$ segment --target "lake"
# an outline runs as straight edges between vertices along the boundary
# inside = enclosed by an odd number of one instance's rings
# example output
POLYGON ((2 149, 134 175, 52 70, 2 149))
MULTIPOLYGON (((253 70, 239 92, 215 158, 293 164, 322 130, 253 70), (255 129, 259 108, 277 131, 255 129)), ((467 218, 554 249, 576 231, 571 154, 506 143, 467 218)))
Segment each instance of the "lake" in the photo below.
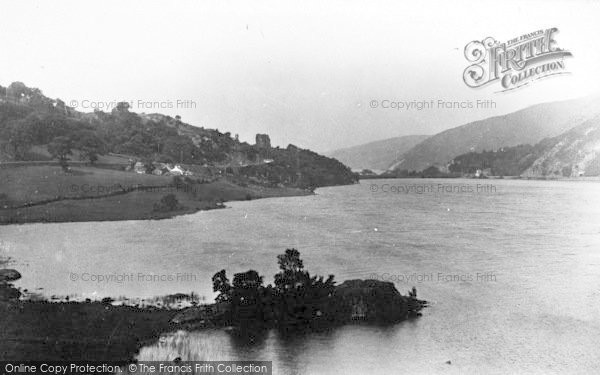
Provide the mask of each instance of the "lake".
POLYGON ((228 359, 271 360, 276 374, 385 374, 407 372, 438 373, 593 373, 600 367, 600 189, 598 182, 565 181, 400 179, 363 181, 356 185, 318 189, 315 196, 282 198, 227 203, 228 209, 208 211, 161 221, 96 222, 0 226, 0 255, 11 258, 23 277, 16 285, 46 295, 98 298, 105 296, 149 297, 177 292, 195 292, 212 301, 211 276, 222 268, 229 274, 255 268, 269 284, 277 270, 276 256, 288 248, 297 248, 311 274, 334 274, 338 283, 348 279, 375 278, 392 281, 403 294, 416 285, 418 296, 431 302, 421 318, 389 327, 351 326, 289 338, 272 331, 252 343, 239 342, 222 330, 169 334, 164 341, 141 349, 139 359, 224 360, 228 359))

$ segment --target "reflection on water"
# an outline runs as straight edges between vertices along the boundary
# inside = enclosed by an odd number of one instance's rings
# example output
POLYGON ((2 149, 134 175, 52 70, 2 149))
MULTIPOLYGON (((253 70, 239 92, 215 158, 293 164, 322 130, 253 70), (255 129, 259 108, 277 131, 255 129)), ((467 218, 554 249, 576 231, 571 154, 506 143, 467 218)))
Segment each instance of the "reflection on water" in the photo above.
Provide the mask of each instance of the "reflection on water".
POLYGON ((218 335, 213 332, 206 331, 204 335, 194 335, 185 331, 178 331, 174 333, 161 336, 158 342, 152 345, 142 348, 137 358, 141 361, 172 361, 179 357, 185 361, 207 361, 222 357, 231 346, 231 342, 226 335, 218 335))
POLYGON ((240 335, 224 329, 213 329, 191 332, 181 331, 163 335, 159 341, 152 345, 142 348, 137 358, 140 361, 171 361, 179 357, 182 361, 232 360, 273 361, 274 374, 295 374, 384 373, 399 365, 407 370, 410 366, 403 364, 404 358, 397 357, 398 341, 399 335, 407 335, 399 346, 410 345, 411 332, 416 328, 416 320, 411 320, 392 326, 351 325, 318 332, 306 332, 293 334, 287 334, 274 329, 267 330, 250 335, 240 335), (387 349, 380 350, 382 346, 387 349))

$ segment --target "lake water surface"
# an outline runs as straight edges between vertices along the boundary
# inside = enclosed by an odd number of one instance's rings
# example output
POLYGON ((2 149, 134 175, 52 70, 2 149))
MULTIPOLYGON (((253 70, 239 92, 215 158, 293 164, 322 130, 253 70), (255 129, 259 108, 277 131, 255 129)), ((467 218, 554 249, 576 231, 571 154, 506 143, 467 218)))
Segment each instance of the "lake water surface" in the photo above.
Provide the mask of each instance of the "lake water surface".
POLYGON ((181 332, 168 336, 165 342, 142 348, 139 359, 240 359, 273 361, 275 374, 385 374, 411 372, 434 373, 595 373, 600 365, 600 183, 579 181, 464 180, 406 179, 362 181, 359 185, 318 189, 316 196, 269 199, 228 203, 228 209, 208 211, 161 221, 139 221, 17 225, 0 227, 0 255, 10 257, 23 276, 18 285, 48 295, 71 295, 96 298, 111 296, 143 297, 193 291, 212 300, 211 276, 224 267, 230 275, 253 268, 263 274, 268 284, 277 271, 276 256, 291 246, 300 250, 306 268, 313 274, 335 274, 338 283, 348 279, 378 278, 393 281, 402 293, 416 285, 419 297, 432 302, 421 318, 389 327, 352 326, 287 339, 272 330, 251 344, 239 342, 223 331, 181 332), (477 184, 492 184, 495 190, 477 192, 477 184), (406 185, 421 186, 406 193, 406 185))

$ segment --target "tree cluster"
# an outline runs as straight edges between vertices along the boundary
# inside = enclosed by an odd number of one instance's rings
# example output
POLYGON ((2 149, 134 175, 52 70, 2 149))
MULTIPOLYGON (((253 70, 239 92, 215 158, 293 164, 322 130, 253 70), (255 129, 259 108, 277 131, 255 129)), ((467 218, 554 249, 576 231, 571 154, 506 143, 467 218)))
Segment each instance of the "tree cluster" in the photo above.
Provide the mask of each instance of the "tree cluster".
POLYGON ((218 293, 216 300, 217 304, 226 304, 230 306, 229 313, 227 318, 232 324, 243 327, 254 327, 266 324, 275 324, 288 328, 300 328, 309 327, 330 322, 336 319, 335 313, 332 302, 335 290, 334 276, 330 275, 326 280, 322 277, 312 276, 305 269, 298 250, 294 249, 287 249, 284 254, 277 256, 280 272, 274 276, 274 285, 264 286, 262 277, 254 270, 235 274, 231 284, 224 269, 218 272, 212 278, 214 291, 218 293))

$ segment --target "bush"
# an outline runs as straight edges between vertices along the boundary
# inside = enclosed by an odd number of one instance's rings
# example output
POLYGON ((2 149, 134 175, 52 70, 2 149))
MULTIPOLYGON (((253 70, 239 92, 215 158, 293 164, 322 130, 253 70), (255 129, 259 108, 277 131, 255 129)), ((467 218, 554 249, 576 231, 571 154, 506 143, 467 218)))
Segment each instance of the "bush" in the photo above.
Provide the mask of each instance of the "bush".
POLYGON ((161 200, 154 205, 154 211, 165 212, 173 211, 179 209, 180 207, 179 203, 175 195, 173 194, 169 194, 162 197, 161 200))
POLYGON ((187 194, 191 194, 193 197, 197 197, 197 190, 195 187, 195 181, 188 177, 174 176, 172 180, 172 185, 176 187, 177 191, 184 192, 187 194))

